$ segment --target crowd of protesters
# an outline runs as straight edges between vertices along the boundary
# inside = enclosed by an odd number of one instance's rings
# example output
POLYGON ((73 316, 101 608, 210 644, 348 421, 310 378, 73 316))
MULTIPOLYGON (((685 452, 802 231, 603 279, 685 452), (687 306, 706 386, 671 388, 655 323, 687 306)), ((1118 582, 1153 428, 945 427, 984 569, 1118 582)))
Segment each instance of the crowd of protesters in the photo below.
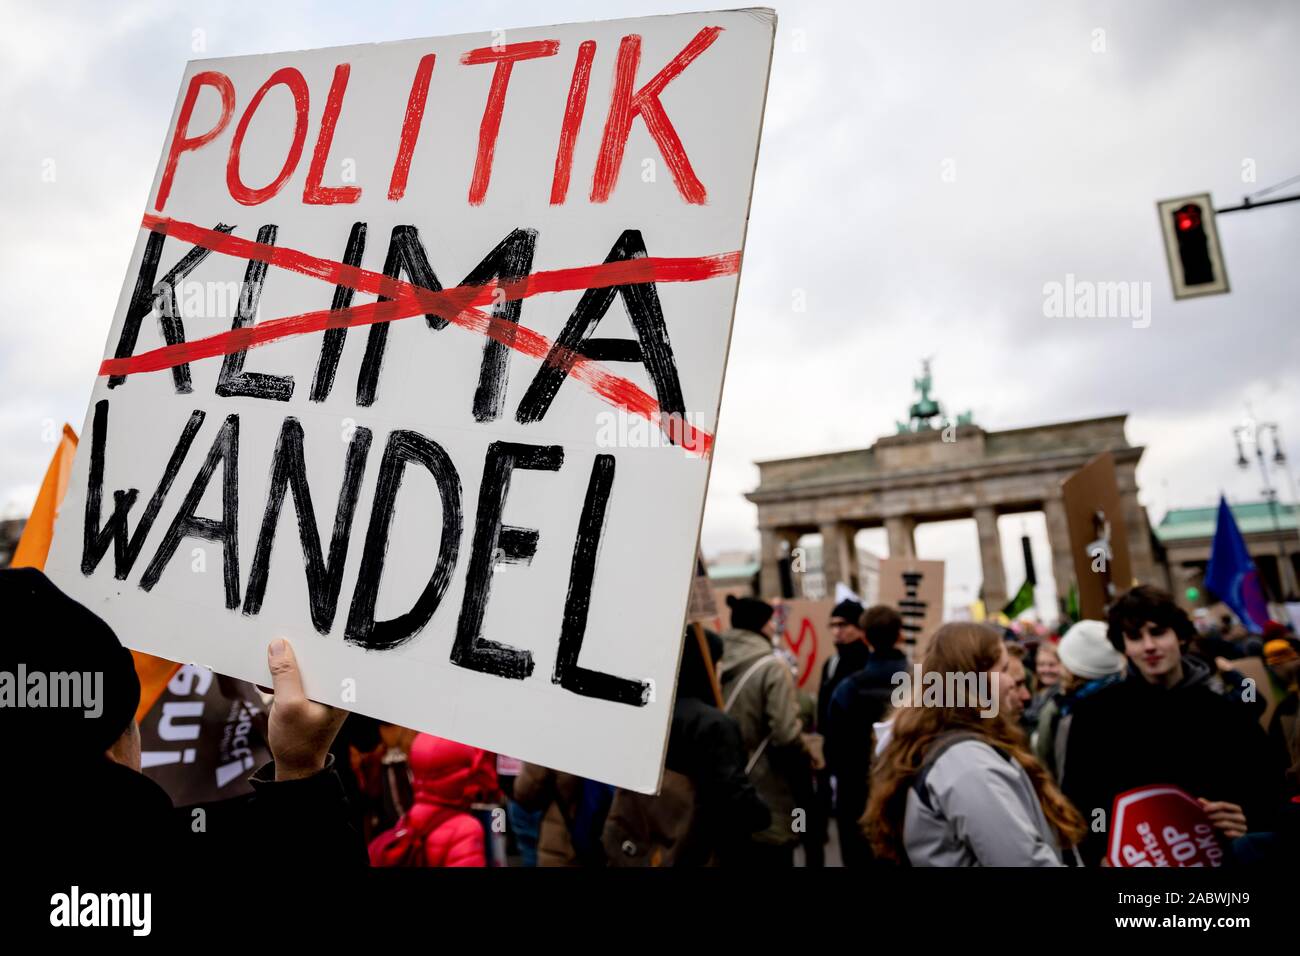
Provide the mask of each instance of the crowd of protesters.
POLYGON ((1300 858, 1300 737, 1297 733, 1300 640, 1274 622, 1259 636, 1191 620, 1167 592, 1137 585, 1113 601, 1106 621, 1082 620, 1035 642, 988 623, 949 622, 930 636, 921 655, 909 655, 896 609, 841 600, 828 621, 837 652, 822 669, 815 702, 797 689, 789 659, 775 647, 774 606, 756 598, 728 598, 730 626, 721 634, 687 629, 661 790, 645 795, 377 722, 311 701, 304 694, 291 644, 281 639, 267 649, 274 696, 267 739, 273 760, 251 774, 252 795, 203 807, 174 808, 163 789, 143 775, 135 711, 141 695, 131 656, 107 624, 34 570, 0 570, 0 599, 13 626, 0 647, 0 670, 95 671, 105 674, 103 719, 87 720, 51 709, 0 708, 14 758, 25 768, 3 792, 5 820, 22 820, 9 845, 45 855, 187 859, 274 846, 278 855, 306 865, 441 866, 783 866, 824 866, 832 832, 844 866, 1105 866, 1106 818, 1118 794, 1155 783, 1178 786, 1199 801, 1230 864, 1267 864, 1300 858), (992 694, 918 699, 896 692, 913 668, 920 674, 963 675, 992 694), (1260 687, 1238 669, 1249 657, 1261 660, 1268 686, 1260 687))

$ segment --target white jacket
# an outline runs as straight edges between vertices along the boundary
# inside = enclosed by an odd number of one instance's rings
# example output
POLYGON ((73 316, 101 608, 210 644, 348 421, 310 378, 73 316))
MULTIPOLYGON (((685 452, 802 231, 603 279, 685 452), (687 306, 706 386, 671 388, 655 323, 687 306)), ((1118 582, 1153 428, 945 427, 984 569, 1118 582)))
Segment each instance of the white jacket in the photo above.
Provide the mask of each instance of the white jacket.
POLYGON ((1054 830, 1046 819, 1032 782, 1020 764, 985 742, 967 739, 953 744, 934 761, 919 789, 927 796, 923 801, 916 786, 908 792, 903 833, 906 855, 913 866, 1038 866, 1055 867, 1064 865, 1054 830))

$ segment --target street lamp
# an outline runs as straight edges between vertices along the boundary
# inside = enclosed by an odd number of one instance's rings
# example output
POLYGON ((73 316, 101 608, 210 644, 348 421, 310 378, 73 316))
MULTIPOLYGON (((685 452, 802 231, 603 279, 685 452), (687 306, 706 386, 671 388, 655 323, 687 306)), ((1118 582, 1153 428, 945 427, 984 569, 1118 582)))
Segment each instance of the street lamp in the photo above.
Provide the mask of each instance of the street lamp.
MULTIPOLYGON (((1283 465, 1288 461, 1283 449, 1278 423, 1274 422, 1257 422, 1252 418, 1248 418, 1240 425, 1233 428, 1238 454, 1237 466, 1243 469, 1248 468, 1249 464, 1245 454, 1246 446, 1253 446, 1264 485, 1263 493, 1269 508, 1278 548, 1278 579, 1280 592, 1285 590, 1287 576, 1284 569, 1288 561, 1283 541, 1283 535, 1277 511, 1278 494, 1270 482, 1264 449, 1264 435, 1271 435, 1274 451, 1271 459, 1274 464, 1283 465)), ((1287 600, 1295 595, 1278 594, 1280 599, 1287 600)))

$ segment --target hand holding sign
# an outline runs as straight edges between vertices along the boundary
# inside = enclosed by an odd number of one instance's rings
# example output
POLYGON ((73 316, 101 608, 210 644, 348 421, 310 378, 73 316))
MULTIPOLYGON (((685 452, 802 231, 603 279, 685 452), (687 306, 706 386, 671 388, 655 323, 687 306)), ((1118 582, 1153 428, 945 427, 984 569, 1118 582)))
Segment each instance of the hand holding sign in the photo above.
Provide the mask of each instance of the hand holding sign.
POLYGON ((268 647, 268 663, 272 678, 275 697, 269 715, 268 742, 275 761, 275 777, 278 782, 311 776, 324 767, 329 749, 349 712, 307 699, 305 694, 295 653, 287 640, 278 639, 268 647))
POLYGON ((1148 786, 1117 795, 1113 809, 1110 845, 1106 860, 1110 865, 1120 867, 1219 867, 1225 854, 1215 834, 1216 828, 1229 838, 1245 834, 1245 819, 1240 808, 1233 804, 1198 801, 1181 789, 1171 786, 1148 786))
POLYGON ((1202 798, 1197 798, 1212 826, 1221 831, 1224 836, 1229 839, 1235 839, 1245 835, 1247 831, 1247 822, 1243 809, 1238 805, 1223 801, 1209 801, 1202 798))

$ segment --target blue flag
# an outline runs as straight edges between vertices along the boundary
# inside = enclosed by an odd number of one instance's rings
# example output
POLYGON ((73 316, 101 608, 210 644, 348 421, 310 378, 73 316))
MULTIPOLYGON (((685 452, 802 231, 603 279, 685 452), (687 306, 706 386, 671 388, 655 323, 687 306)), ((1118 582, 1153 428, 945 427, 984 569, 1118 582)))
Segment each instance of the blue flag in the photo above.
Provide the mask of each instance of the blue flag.
POLYGON ((1251 558, 1226 500, 1221 496, 1210 558, 1205 577, 1205 584, 1221 600, 1231 608, 1250 632, 1260 634, 1269 616, 1258 572, 1251 558))

